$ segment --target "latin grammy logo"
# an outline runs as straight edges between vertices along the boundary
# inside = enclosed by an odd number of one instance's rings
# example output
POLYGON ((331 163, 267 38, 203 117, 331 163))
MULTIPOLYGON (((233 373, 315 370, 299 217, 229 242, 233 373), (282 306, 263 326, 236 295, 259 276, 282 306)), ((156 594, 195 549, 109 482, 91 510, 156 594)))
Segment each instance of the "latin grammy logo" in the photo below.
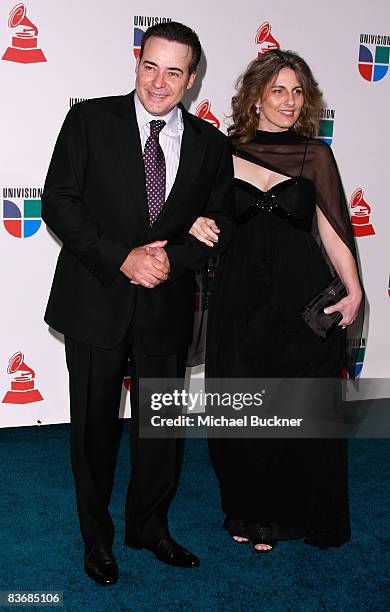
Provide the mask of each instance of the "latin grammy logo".
POLYGON ((349 204, 351 209, 351 222, 354 234, 357 237, 374 235, 375 231, 370 221, 369 217, 371 212, 371 208, 367 202, 363 199, 363 189, 358 187, 351 196, 349 204))
POLYGON ((12 46, 8 47, 1 59, 26 64, 29 63, 47 62, 42 50, 38 46, 38 42, 37 37, 38 33, 38 29, 26 16, 27 9, 23 3, 18 3, 11 11, 9 16, 8 25, 11 28, 18 28, 12 38, 12 46))
POLYGON ((7 391, 1 403, 22 404, 31 403, 43 400, 43 398, 38 389, 35 388, 35 373, 24 361, 24 355, 19 351, 10 358, 7 369, 7 374, 17 374, 11 382, 11 390, 7 391))
POLYGON ((255 39, 255 43, 261 45, 260 51, 258 53, 258 58, 266 52, 272 49, 276 49, 280 48, 279 42, 272 36, 271 31, 271 26, 269 22, 264 22, 258 29, 255 39))
POLYGON ((131 390, 131 380, 133 375, 134 377, 135 373, 134 366, 131 360, 128 360, 125 370, 123 378, 123 384, 125 388, 129 391, 131 390))
POLYGON ((195 112, 195 115, 209 122, 219 129, 220 125, 220 121, 211 112, 211 104, 209 100, 205 99, 199 104, 195 112))

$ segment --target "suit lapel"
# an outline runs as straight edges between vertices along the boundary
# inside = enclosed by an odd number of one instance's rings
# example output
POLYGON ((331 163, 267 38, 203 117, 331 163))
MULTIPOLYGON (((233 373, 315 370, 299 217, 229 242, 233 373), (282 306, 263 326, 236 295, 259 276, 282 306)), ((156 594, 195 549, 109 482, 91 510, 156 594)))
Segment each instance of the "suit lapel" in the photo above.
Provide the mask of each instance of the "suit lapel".
POLYGON ((145 227, 148 228, 149 224, 145 183, 145 176, 140 137, 135 111, 134 102, 134 93, 131 93, 123 98, 123 104, 119 107, 118 112, 114 115, 111 126, 111 134, 114 139, 116 151, 129 189, 129 199, 139 213, 145 227))

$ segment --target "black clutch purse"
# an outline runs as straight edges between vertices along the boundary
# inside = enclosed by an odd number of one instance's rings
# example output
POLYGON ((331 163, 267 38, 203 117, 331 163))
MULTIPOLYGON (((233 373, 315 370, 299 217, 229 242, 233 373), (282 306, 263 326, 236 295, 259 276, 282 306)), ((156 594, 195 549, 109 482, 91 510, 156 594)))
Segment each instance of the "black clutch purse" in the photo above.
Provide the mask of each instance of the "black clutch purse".
POLYGON ((327 307, 335 304, 347 295, 346 289, 338 276, 336 276, 329 285, 306 304, 301 312, 303 319, 319 339, 325 340, 342 319, 342 315, 339 311, 331 314, 326 314, 322 311, 327 307))

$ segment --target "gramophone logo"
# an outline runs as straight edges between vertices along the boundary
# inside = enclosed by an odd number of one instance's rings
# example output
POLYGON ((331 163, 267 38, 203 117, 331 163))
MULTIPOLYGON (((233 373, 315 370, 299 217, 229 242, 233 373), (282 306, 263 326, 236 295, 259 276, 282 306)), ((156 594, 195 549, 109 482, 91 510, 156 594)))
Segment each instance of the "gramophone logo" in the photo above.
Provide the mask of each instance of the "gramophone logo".
POLYGON ((32 236, 37 233, 42 223, 41 214, 41 200, 42 188, 3 188, 3 223, 6 230, 9 234, 17 238, 27 238, 32 236))
POLYGON ((369 236, 375 234, 374 228, 370 222, 371 206, 363 199, 364 192, 362 188, 359 188, 355 190, 350 199, 349 205, 351 209, 351 222, 354 234, 357 237, 369 236))
POLYGON ((278 41, 272 36, 271 31, 271 25, 269 22, 265 22, 261 24, 257 31, 255 39, 255 44, 260 45, 260 49, 258 52, 258 58, 266 52, 272 49, 279 49, 280 45, 278 41))
POLYGON ((38 27, 30 21, 26 15, 27 9, 23 3, 18 3, 10 12, 8 23, 9 28, 16 30, 12 37, 12 45, 7 48, 2 58, 4 60, 26 64, 43 62, 47 61, 42 50, 38 46, 38 27))
POLYGON ((134 29, 133 50, 135 58, 138 59, 140 54, 140 50, 142 39, 147 28, 158 23, 166 23, 172 21, 172 18, 166 17, 137 16, 134 16, 134 29))
POLYGON ((366 34, 360 34, 360 40, 358 66, 359 72, 363 79, 367 81, 373 82, 381 80, 386 76, 389 67, 390 45, 390 36, 366 34))
POLYGON ((131 389, 131 384, 132 366, 132 362, 128 361, 126 366, 125 371, 123 378, 123 384, 128 391, 132 390, 131 389))
POLYGON ((322 140, 328 144, 332 146, 333 138, 334 126, 335 110, 328 108, 322 108, 320 111, 320 118, 318 135, 318 139, 322 140))
POLYGON ((43 400, 43 398, 38 389, 35 388, 35 372, 25 363, 23 353, 19 351, 10 358, 7 369, 7 374, 14 375, 11 381, 11 389, 7 391, 1 403, 20 404, 32 403, 43 400))
POLYGON ((220 121, 211 111, 211 105, 210 100, 206 99, 201 102, 196 109, 195 114, 196 116, 209 122, 219 129, 220 125, 220 121))

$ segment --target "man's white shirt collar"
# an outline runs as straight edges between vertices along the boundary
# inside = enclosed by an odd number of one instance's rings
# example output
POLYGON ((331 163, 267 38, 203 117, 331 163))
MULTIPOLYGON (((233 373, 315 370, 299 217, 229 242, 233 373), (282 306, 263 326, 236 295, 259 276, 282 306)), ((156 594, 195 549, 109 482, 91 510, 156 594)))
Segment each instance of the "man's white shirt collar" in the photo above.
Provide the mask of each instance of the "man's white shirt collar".
POLYGON ((152 120, 163 120, 167 123, 162 130, 164 135, 176 137, 181 132, 184 130, 184 125, 181 110, 176 106, 167 114, 163 116, 156 116, 149 113, 144 107, 139 99, 137 93, 134 93, 134 99, 137 122, 140 129, 149 125, 152 120))

